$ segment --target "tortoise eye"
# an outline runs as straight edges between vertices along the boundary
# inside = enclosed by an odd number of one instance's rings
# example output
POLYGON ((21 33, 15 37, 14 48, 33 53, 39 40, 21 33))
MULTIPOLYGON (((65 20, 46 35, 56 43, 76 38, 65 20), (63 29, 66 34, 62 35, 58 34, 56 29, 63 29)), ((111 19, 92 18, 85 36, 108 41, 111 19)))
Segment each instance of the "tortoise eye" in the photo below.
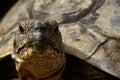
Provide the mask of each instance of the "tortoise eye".
POLYGON ((54 30, 54 33, 57 33, 59 31, 57 26, 54 30))
POLYGON ((19 26, 19 30, 22 34, 24 32, 24 28, 20 25, 19 26))

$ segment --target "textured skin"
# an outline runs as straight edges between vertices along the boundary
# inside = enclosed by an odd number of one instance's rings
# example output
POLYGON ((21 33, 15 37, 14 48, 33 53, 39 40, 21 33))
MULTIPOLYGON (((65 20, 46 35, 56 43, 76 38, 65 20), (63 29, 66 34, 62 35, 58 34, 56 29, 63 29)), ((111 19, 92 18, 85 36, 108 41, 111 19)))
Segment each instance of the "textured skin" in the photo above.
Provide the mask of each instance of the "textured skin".
POLYGON ((14 54, 12 54, 12 58, 14 59, 16 64, 16 68, 19 74, 19 77, 23 80, 45 80, 47 79, 52 80, 56 80, 60 79, 61 74, 64 68, 65 62, 66 61, 65 56, 63 51, 62 42, 61 34, 58 29, 58 24, 56 21, 52 20, 41 21, 39 20, 26 20, 22 22, 20 22, 19 28, 15 35, 14 40, 14 54))

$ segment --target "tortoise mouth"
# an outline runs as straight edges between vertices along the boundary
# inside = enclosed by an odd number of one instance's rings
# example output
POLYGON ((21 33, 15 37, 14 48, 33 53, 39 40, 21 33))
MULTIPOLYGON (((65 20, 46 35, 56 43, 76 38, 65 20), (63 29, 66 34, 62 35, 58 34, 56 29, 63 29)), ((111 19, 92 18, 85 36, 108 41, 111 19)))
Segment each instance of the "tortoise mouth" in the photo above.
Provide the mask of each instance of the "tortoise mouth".
POLYGON ((30 41, 23 45, 22 47, 18 49, 17 54, 21 54, 21 50, 25 48, 32 48, 35 52, 35 50, 39 50, 39 52, 43 53, 46 48, 49 48, 57 52, 58 53, 61 51, 59 49, 54 47, 54 44, 53 44, 48 41, 44 41, 36 40, 32 40, 34 41, 30 41))
POLYGON ((62 51, 61 51, 58 49, 54 47, 54 45, 48 42, 42 41, 36 40, 38 41, 31 41, 25 44, 20 48, 19 48, 17 53, 15 53, 16 57, 17 57, 24 60, 28 59, 30 57, 36 57, 36 59, 39 55, 40 58, 45 57, 52 58, 50 59, 54 58, 53 59, 57 58, 56 55, 58 56, 59 54, 61 56, 62 55, 62 51), (48 54, 52 54, 55 56, 51 57, 49 56, 52 56, 48 54))

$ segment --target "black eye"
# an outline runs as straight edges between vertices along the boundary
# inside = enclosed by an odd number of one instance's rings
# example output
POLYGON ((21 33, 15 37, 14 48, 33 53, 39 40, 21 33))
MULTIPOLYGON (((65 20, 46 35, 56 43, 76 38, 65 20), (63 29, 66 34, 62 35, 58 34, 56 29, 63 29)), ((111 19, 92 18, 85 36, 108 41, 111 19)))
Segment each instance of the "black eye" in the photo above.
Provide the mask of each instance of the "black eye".
POLYGON ((59 30, 57 26, 54 31, 54 35, 58 35, 57 34, 59 30))
POLYGON ((19 26, 19 30, 22 34, 24 32, 24 28, 20 25, 19 26))

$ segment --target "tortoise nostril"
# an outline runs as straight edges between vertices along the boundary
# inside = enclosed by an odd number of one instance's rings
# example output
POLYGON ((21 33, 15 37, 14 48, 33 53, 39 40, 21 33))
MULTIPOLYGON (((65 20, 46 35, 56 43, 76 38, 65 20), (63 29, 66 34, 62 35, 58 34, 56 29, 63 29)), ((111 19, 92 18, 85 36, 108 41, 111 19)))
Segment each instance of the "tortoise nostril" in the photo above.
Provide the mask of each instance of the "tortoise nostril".
POLYGON ((37 22, 36 24, 35 22, 34 28, 35 30, 40 31, 45 31, 47 27, 47 24, 44 22, 37 22))

